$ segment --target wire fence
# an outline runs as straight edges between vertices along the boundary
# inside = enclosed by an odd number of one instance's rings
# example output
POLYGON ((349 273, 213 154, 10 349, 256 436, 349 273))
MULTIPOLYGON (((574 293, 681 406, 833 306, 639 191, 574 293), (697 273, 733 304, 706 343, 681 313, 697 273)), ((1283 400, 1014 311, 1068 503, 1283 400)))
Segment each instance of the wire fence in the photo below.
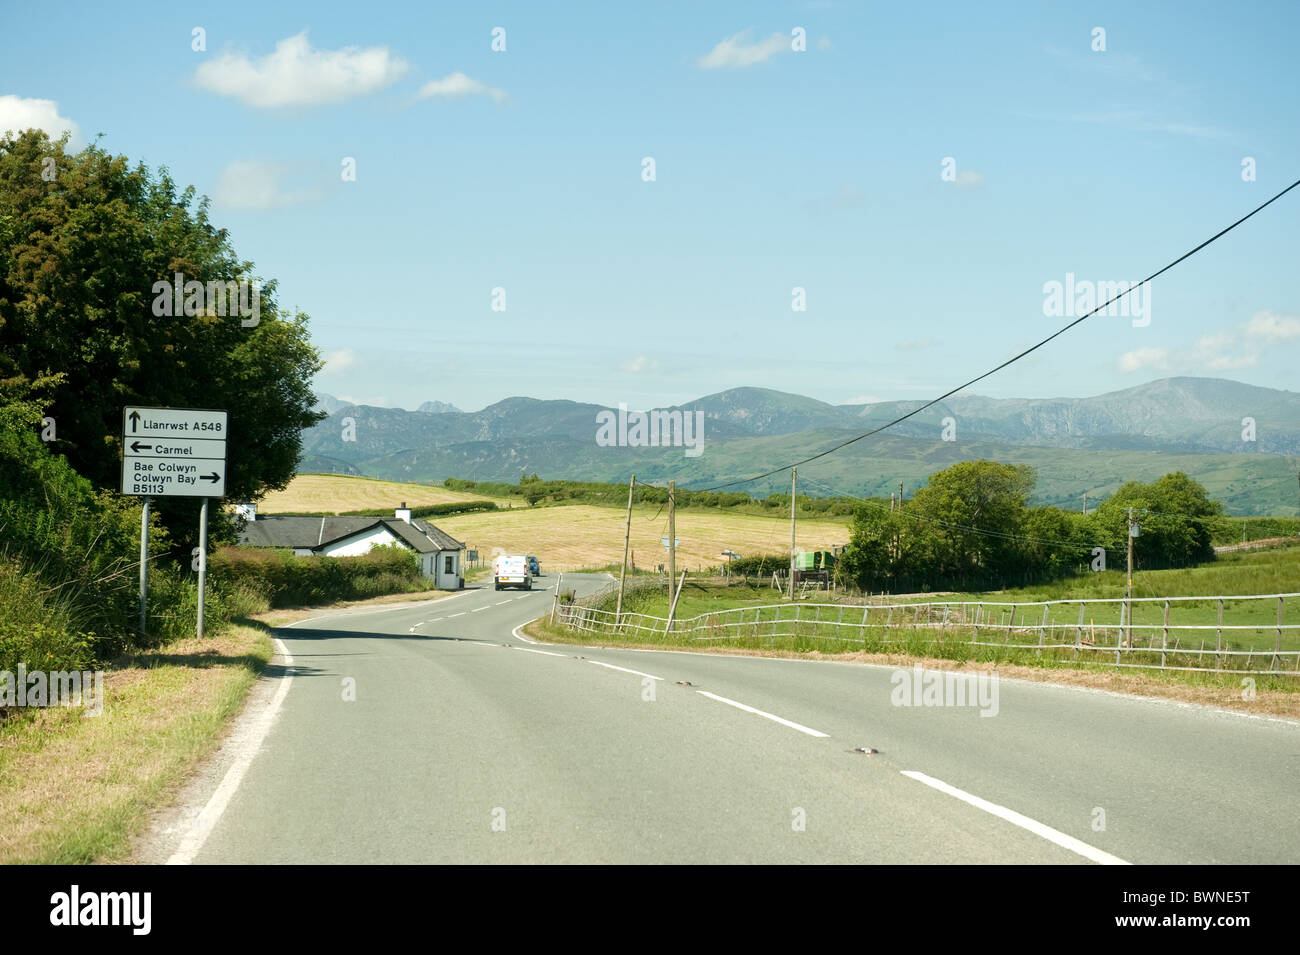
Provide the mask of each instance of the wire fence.
MULTIPOLYGON (((1300 593, 1246 595, 1081 599, 1007 603, 980 601, 900 603, 832 603, 790 602, 738 607, 674 619, 640 612, 608 609, 610 587, 597 593, 556 607, 556 622, 573 632, 751 646, 791 640, 801 645, 873 649, 943 643, 1022 651, 1072 660, 1085 665, 1289 676, 1300 675, 1300 593)), ((639 581, 636 588, 664 586, 658 578, 639 581)))

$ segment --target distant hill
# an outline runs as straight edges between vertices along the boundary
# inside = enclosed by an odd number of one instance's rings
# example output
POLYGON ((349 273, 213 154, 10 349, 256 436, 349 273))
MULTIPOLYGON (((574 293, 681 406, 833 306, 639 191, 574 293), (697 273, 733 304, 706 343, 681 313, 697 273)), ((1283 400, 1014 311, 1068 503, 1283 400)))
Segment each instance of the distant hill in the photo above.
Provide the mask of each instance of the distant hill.
MULTIPOLYGON (((1008 399, 959 395, 893 428, 800 469, 801 483, 809 493, 887 494, 901 481, 912 491, 933 472, 958 461, 982 458, 1033 465, 1039 471, 1036 502, 1080 506, 1085 492, 1091 505, 1129 479, 1150 480, 1180 468, 1199 480, 1235 514, 1297 514, 1297 472, 1300 456, 1300 394, 1219 379, 1169 378, 1090 398, 1008 399), (1256 441, 1242 441, 1244 418, 1254 419, 1256 441), (955 441, 940 440, 947 418, 955 428, 955 441)), ((440 481, 447 477, 515 481, 523 473, 579 480, 620 481, 633 472, 644 481, 676 480, 684 486, 703 487, 742 478, 815 453, 893 419, 922 402, 885 402, 872 405, 836 405, 768 389, 738 388, 703 397, 680 408, 706 413, 702 455, 686 458, 682 448, 600 447, 594 442, 600 405, 512 396, 472 414, 449 409, 437 413, 348 405, 335 409, 327 420, 306 431, 300 473, 318 470, 403 480, 440 481), (342 427, 343 416, 355 423, 355 441, 342 427)), ((742 488, 759 494, 788 488, 788 474, 742 488)))

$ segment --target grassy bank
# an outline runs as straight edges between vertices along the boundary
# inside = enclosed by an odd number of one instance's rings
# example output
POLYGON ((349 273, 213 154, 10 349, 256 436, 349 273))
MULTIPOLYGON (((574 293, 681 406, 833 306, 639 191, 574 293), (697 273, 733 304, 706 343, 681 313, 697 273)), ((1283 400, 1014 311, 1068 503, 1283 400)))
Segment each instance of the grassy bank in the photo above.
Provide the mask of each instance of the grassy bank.
POLYGON ((182 639, 160 649, 145 651, 117 659, 105 672, 103 713, 84 718, 80 708, 26 709, 0 726, 0 834, 0 863, 73 864, 126 861, 131 837, 141 829, 150 808, 158 804, 216 744, 229 718, 239 711, 247 692, 271 657, 270 631, 262 625, 232 625, 215 637, 182 639))

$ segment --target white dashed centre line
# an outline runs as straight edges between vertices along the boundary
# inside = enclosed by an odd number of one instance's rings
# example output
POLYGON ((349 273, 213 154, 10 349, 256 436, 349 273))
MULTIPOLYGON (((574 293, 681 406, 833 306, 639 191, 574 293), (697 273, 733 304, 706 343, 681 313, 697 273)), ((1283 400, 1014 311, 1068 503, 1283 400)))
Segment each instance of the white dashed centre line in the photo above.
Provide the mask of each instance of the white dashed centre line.
POLYGON ((828 738, 828 734, 824 733, 749 706, 745 704, 719 696, 703 690, 696 690, 699 694, 742 710, 763 717, 814 737, 823 738, 828 738))
POLYGON ((487 606, 477 608, 469 612, 471 613, 482 612, 491 608, 487 606))
POLYGON ((461 612, 456 614, 450 615, 449 619, 455 617, 462 616, 460 615, 465 615, 466 612, 461 612))
POLYGON ((1131 865, 1126 861, 1008 808, 985 800, 918 771, 901 771, 902 775, 915 780, 1011 823, 1098 864, 1109 865, 1131 865))
POLYGON ((525 652, 529 652, 560 657, 566 656, 566 654, 558 653, 537 649, 522 647, 512 646, 511 649, 521 650, 525 652))
POLYGON ((663 678, 632 669, 627 668, 589 659, 588 663, 631 674, 639 675, 654 680, 663 680, 663 678))

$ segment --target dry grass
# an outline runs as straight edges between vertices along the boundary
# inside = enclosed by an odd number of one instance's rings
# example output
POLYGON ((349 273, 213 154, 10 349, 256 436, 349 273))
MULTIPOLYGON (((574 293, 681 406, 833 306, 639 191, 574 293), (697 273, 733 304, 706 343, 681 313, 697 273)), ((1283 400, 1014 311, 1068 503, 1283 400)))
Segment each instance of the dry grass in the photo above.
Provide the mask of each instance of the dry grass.
MULTIPOLYGON (((437 518, 437 525, 488 559, 496 546, 510 553, 537 555, 544 572, 603 566, 622 562, 626 510, 586 505, 516 509, 508 514, 470 514, 437 518)), ((709 509, 690 509, 677 512, 678 568, 695 572, 698 567, 716 566, 724 561, 720 551, 729 548, 745 556, 789 553, 790 533, 788 519, 719 512, 709 509)), ((651 568, 666 561, 667 553, 660 540, 668 535, 666 510, 648 506, 633 509, 631 544, 637 568, 651 568)), ((829 549, 831 545, 847 543, 850 535, 848 524, 825 520, 800 520, 797 526, 799 547, 806 549, 829 549)))
POLYGON ((129 839, 143 824, 146 812, 178 784, 199 759, 213 748, 229 717, 236 712, 271 652, 269 636, 260 628, 230 627, 221 636, 200 641, 193 638, 125 660, 105 673, 103 714, 86 719, 79 708, 51 708, 23 714, 0 729, 0 863, 77 864, 124 861, 129 851, 129 839))
POLYGON ((272 492, 259 504, 259 512, 271 513, 300 512, 319 514, 332 514, 354 510, 395 507, 403 501, 412 507, 471 500, 496 500, 504 507, 504 502, 478 494, 455 491, 431 485, 385 481, 337 475, 321 475, 307 474, 296 476, 285 490, 272 492))

